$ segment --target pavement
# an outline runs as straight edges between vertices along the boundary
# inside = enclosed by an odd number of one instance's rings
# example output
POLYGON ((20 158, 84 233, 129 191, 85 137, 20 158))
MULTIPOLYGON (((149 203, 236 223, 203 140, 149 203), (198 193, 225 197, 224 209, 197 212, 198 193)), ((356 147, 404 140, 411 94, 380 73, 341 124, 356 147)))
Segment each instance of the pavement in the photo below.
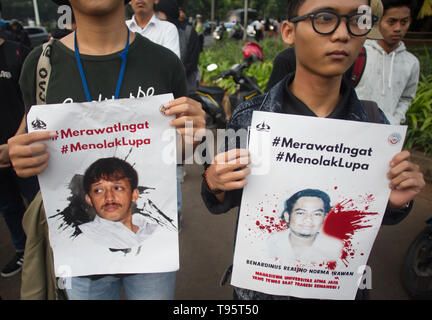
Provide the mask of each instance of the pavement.
MULTIPOLYGON (((177 274, 177 281, 175 299, 180 300, 232 300, 232 287, 228 284, 224 286, 219 285, 220 280, 226 268, 232 261, 234 231, 237 209, 232 210, 226 214, 220 215, 213 215, 208 212, 201 199, 200 194, 202 167, 197 165, 186 165, 187 174, 182 185, 183 199, 183 210, 182 229, 179 235, 180 251, 180 270, 177 274)), ((425 226, 424 221, 432 215, 432 185, 428 185, 425 189, 417 198, 412 212, 406 219, 396 226, 383 226, 378 234, 369 259, 369 265, 372 271, 372 287, 370 299, 375 300, 411 300, 400 284, 400 272, 406 250, 415 237, 425 226)), ((0 266, 4 266, 15 253, 4 220, 0 218, 0 266)), ((7 278, 0 278, 0 297, 5 300, 19 299, 20 274, 7 278)))

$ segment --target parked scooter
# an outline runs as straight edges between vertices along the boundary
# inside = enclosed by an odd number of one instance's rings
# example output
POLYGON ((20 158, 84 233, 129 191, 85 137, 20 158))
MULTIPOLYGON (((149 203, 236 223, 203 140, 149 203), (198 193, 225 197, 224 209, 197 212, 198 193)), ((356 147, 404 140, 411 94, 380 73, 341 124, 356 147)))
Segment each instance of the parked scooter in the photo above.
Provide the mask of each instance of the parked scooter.
POLYGON ((195 100, 201 102, 203 109, 206 114, 205 118, 206 122, 206 127, 210 129, 222 128, 226 128, 226 115, 225 111, 223 107, 223 102, 225 91, 221 88, 217 86, 199 86, 194 94, 189 97, 195 100))
POLYGON ((404 288, 411 297, 415 299, 432 299, 432 217, 426 221, 427 225, 417 236, 410 246, 407 252, 402 269, 402 284, 404 288))
MULTIPOLYGON (((224 109, 223 103, 225 92, 221 87, 215 86, 199 86, 194 97, 192 97, 201 102, 206 113, 207 128, 226 128, 227 112, 229 116, 240 103, 262 93, 254 78, 246 76, 244 72, 251 64, 259 60, 263 61, 263 55, 261 47, 255 43, 247 43, 242 49, 245 60, 240 64, 236 64, 229 69, 222 72, 212 80, 219 80, 232 77, 235 83, 236 89, 235 93, 229 96, 229 106, 224 109)), ((207 69, 211 72, 217 68, 217 64, 211 64, 207 69)))

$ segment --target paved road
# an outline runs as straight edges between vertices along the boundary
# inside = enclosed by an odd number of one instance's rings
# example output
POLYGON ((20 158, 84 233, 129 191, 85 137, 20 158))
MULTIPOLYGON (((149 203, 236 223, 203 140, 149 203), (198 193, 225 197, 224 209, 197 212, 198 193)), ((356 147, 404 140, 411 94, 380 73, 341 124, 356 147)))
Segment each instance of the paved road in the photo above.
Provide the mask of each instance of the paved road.
MULTIPOLYGON (((219 281, 226 267, 231 263, 233 239, 236 211, 233 210, 227 214, 217 216, 209 214, 204 205, 199 194, 201 178, 201 167, 193 165, 186 165, 187 176, 182 186, 184 206, 183 211, 183 228, 179 236, 180 244, 180 270, 177 277, 176 299, 193 300, 219 300, 232 298, 232 289, 229 285, 219 286, 219 281)), ((432 186, 429 185, 417 200, 411 215, 397 226, 383 226, 377 238, 369 260, 372 271, 372 288, 371 299, 377 300, 388 299, 408 300, 409 298, 401 288, 399 277, 402 261, 407 248, 418 232, 423 229, 425 219, 432 214, 432 186)), ((19 299, 20 274, 9 278, 0 278, 0 296, 4 299, 19 299)), ((4 265, 13 254, 13 248, 4 221, 0 218, 0 265, 4 265)))

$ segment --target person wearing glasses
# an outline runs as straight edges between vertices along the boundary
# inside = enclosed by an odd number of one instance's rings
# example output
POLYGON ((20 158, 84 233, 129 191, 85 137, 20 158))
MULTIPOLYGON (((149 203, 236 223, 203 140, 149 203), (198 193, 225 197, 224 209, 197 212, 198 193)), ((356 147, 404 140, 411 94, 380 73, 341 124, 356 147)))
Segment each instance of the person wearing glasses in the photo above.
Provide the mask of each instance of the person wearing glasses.
POLYGON ((383 37, 381 40, 367 40, 365 44, 367 61, 362 78, 356 88, 356 93, 360 99, 376 101, 382 109, 391 124, 398 125, 404 123, 405 119, 405 115, 412 101, 415 97, 418 85, 420 69, 420 65, 418 59, 408 51, 402 40, 406 34, 411 24, 411 18, 415 5, 415 1, 407 0, 383 0, 384 14, 379 24, 379 29, 383 37))
MULTIPOLYGON (((289 47, 279 53, 276 57, 273 62, 273 69, 266 86, 265 92, 267 92, 276 84, 286 76, 286 74, 294 72, 296 68, 296 64, 295 47, 289 47)), ((383 8, 381 0, 371 0, 370 3, 371 13, 379 19, 381 19, 383 12, 383 8)), ((378 23, 374 22, 374 24, 371 30, 367 35, 367 39, 375 40, 383 38, 379 30, 378 23)), ((354 71, 354 64, 344 74, 347 78, 352 80, 354 71)), ((362 76, 362 71, 358 71, 358 73, 359 80, 362 76)), ((356 85, 353 80, 353 85, 356 86, 356 85)), ((363 67, 364 70, 364 64, 363 67)))
MULTIPOLYGON (((238 106, 231 117, 227 128, 240 132, 246 132, 251 122, 253 111, 258 110, 286 114, 367 122, 366 113, 351 84, 343 75, 353 63, 358 55, 375 20, 360 10, 363 6, 370 5, 368 0, 292 0, 287 3, 289 19, 282 24, 281 35, 286 44, 295 46, 296 62, 296 71, 287 75, 267 93, 251 99, 238 106), (371 23, 365 24, 365 19, 371 23)), ((228 137, 224 152, 217 154, 210 165, 206 165, 202 183, 202 197, 209 211, 215 215, 227 212, 241 203, 242 191, 247 182, 247 177, 250 173, 250 154, 240 142, 248 140, 228 137)), ((425 185, 424 178, 418 167, 410 161, 410 152, 402 151, 392 159, 387 174, 391 191, 383 223, 397 223, 409 213, 413 199, 425 185)), ((239 299, 283 299, 287 298, 234 287, 234 298, 239 299)), ((381 124, 389 124, 384 114, 379 111, 381 124)))

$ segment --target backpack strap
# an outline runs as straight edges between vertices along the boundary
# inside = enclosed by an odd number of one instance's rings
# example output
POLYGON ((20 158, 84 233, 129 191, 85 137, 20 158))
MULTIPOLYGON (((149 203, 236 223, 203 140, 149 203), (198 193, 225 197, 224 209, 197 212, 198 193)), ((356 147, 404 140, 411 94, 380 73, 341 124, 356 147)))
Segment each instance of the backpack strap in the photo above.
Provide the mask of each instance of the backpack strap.
MULTIPOLYGON (((33 299, 66 300, 67 296, 65 290, 59 286, 59 282, 55 275, 53 252, 50 243, 45 211, 40 190, 25 212, 23 219, 23 227, 26 233, 27 239, 33 244, 30 246, 26 245, 25 256, 25 260, 23 265, 21 287, 21 295, 22 299, 33 299), (35 280, 34 273, 39 272, 42 276, 40 280, 35 280)), ((50 59, 52 46, 56 40, 52 39, 42 45, 42 52, 39 58, 36 71, 36 101, 37 105, 46 104, 46 94, 51 73, 51 63, 50 59)))
POLYGON ((374 123, 381 123, 381 115, 379 109, 379 108, 376 102, 372 101, 364 100, 362 100, 360 101, 363 106, 364 110, 365 110, 368 121, 374 123))
POLYGON ((360 53, 357 57, 353 66, 352 72, 351 74, 351 78, 353 82, 353 86, 356 87, 360 81, 363 75, 365 68, 367 60, 367 53, 365 47, 362 47, 360 53))
POLYGON ((46 104, 46 97, 48 85, 51 73, 51 60, 50 62, 52 46, 56 40, 53 38, 48 42, 44 43, 42 47, 42 52, 39 58, 36 71, 36 104, 38 105, 42 104, 46 104))

